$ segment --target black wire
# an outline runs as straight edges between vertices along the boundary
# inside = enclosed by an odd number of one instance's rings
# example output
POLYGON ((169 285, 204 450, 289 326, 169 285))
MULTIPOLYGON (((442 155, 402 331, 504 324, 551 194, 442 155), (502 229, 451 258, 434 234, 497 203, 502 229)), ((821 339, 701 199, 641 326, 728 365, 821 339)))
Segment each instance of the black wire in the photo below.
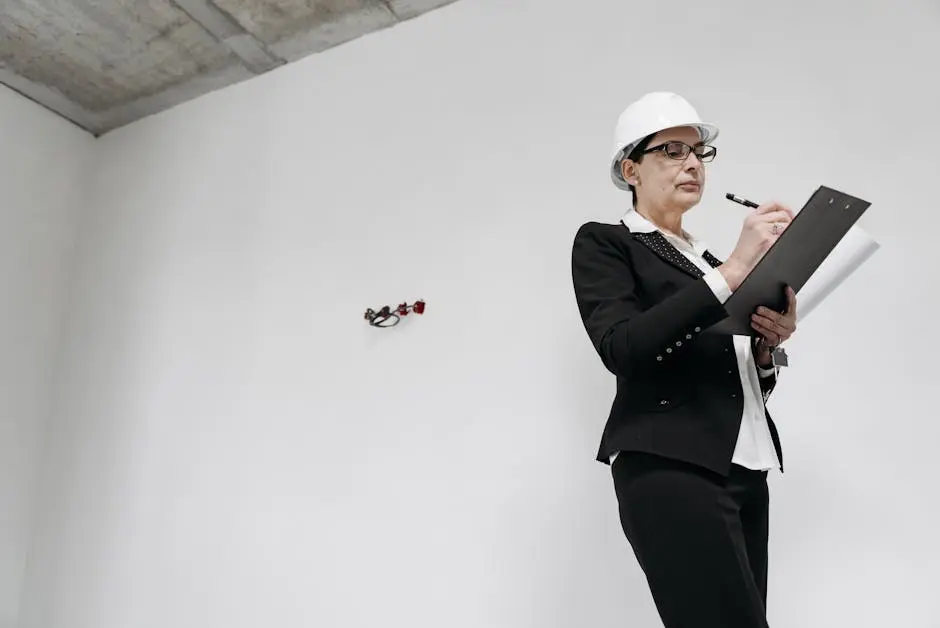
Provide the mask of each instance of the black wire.
POLYGON ((383 328, 392 327, 396 325, 400 322, 400 315, 393 313, 391 313, 385 316, 377 315, 370 321, 371 326, 383 328), (389 320, 395 320, 390 324, 383 324, 389 320))

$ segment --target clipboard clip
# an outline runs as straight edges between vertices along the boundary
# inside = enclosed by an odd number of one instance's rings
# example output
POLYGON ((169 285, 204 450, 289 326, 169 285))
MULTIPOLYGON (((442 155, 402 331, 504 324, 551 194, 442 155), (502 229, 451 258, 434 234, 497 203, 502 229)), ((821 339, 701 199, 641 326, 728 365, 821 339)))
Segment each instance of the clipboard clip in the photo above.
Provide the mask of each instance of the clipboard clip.
MULTIPOLYGON (((851 204, 849 201, 843 208, 844 211, 849 209, 851 208, 851 204)), ((829 205, 833 205, 835 200, 834 197, 830 197, 829 201, 829 205)))

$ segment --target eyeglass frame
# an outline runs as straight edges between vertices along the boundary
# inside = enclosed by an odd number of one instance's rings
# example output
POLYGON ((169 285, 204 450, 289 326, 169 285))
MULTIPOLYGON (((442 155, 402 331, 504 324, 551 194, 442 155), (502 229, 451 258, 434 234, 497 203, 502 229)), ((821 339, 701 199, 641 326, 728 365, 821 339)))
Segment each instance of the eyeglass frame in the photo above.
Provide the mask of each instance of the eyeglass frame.
POLYGON ((714 160, 717 155, 717 147, 701 143, 691 146, 684 142, 677 140, 670 140, 653 147, 644 149, 640 154, 646 154, 654 152, 661 151, 669 158, 681 161, 686 160, 690 154, 695 154, 698 160, 702 163, 709 163, 714 160), (680 144, 688 149, 683 157, 673 157, 666 152, 666 147, 670 144, 680 144), (713 151, 707 161, 695 151, 699 148, 711 149, 713 151))

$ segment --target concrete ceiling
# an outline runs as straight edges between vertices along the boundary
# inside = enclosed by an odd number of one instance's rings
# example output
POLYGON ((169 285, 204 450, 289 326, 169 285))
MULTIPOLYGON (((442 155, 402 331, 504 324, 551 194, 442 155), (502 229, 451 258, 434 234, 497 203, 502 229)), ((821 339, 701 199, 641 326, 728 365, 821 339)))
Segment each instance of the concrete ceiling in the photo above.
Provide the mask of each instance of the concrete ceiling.
POLYGON ((0 0, 0 82, 68 119, 97 136, 195 97, 414 17, 456 0, 0 0))

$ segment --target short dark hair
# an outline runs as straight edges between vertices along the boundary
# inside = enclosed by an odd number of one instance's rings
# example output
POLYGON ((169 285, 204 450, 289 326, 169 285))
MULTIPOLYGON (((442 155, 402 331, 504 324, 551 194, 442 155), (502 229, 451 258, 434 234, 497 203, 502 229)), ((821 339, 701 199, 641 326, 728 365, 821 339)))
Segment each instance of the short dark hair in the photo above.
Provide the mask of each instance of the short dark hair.
MULTIPOLYGON (((656 134, 657 133, 655 133, 648 135, 635 145, 629 154, 624 157, 624 159, 629 159, 637 163, 641 162, 644 156, 644 152, 649 145, 656 134)), ((628 183, 629 189, 632 195, 633 206, 636 207, 637 201, 635 186, 628 183)), ((621 162, 621 170, 622 168, 622 160, 621 162)))

